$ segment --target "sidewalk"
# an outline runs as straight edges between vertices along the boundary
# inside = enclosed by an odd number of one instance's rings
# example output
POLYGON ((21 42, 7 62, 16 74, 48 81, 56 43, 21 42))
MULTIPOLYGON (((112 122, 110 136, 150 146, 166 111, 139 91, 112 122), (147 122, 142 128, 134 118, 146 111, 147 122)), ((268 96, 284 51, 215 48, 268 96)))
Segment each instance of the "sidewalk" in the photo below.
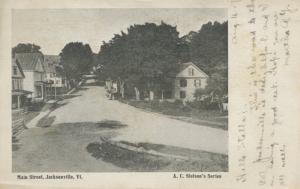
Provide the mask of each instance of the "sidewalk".
POLYGON ((47 115, 52 111, 50 107, 54 105, 53 104, 57 103, 58 100, 49 100, 48 103, 47 101, 45 106, 49 105, 50 106, 45 109, 47 110, 42 110, 45 108, 43 107, 41 112, 34 118, 28 123, 27 122, 26 126, 28 129, 36 127, 40 119, 41 119, 47 115))

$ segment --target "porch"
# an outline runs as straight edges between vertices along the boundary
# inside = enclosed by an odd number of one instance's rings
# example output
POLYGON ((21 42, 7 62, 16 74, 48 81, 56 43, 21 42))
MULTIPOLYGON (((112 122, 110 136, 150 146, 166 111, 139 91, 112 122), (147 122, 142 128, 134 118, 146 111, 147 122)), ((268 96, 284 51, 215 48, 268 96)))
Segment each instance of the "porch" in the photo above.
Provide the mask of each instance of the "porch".
POLYGON ((50 82, 44 81, 35 81, 34 86, 34 95, 32 99, 32 100, 36 102, 43 101, 47 99, 47 86, 48 88, 51 84, 50 82))
POLYGON ((24 90, 23 90, 17 89, 19 90, 13 90, 12 93, 12 109, 20 109, 26 107, 27 101, 28 101, 27 96, 28 95, 32 94, 32 92, 24 90))

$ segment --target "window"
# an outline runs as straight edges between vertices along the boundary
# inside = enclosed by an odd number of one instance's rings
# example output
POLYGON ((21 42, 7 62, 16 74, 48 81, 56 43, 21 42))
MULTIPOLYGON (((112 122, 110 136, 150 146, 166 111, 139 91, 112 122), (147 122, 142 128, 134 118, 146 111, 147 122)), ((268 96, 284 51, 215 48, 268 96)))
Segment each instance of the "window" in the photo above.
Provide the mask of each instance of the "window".
POLYGON ((193 68, 189 68, 188 70, 189 76, 194 76, 194 69, 193 68))
POLYGON ((187 80, 185 79, 181 79, 180 82, 180 87, 186 87, 187 85, 187 80))
POLYGON ((182 99, 186 97, 186 92, 184 91, 180 91, 180 98, 182 99))
POLYGON ((16 78, 14 81, 14 89, 18 89, 18 82, 16 78))
POLYGON ((12 88, 14 91, 15 87, 15 80, 12 80, 12 88))
POLYGON ((65 84, 65 80, 63 78, 62 83, 63 84, 65 84))
POLYGON ((56 84, 59 84, 59 80, 56 80, 56 84))
POLYGON ((196 87, 200 87, 201 85, 201 80, 200 79, 198 80, 194 80, 194 86, 196 87))
POLYGON ((20 88, 22 91, 23 87, 23 80, 20 80, 20 88))
POLYGON ((15 65, 13 68, 13 75, 17 75, 17 67, 15 65))
POLYGON ((13 79, 12 82, 12 89, 15 90, 19 89, 23 89, 22 84, 22 80, 18 79, 13 79))

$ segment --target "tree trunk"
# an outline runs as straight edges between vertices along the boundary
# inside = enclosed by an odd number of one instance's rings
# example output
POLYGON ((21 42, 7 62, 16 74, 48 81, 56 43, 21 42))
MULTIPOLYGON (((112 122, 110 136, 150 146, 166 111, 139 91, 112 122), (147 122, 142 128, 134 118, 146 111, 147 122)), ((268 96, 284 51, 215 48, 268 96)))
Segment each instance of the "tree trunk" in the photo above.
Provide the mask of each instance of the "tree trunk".
POLYGON ((215 102, 214 101, 214 92, 211 92, 211 103, 215 102))
POLYGON ((140 99, 140 93, 137 87, 134 87, 136 99, 137 100, 139 101, 140 99))
POLYGON ((151 89, 149 92, 149 100, 152 100, 150 101, 154 100, 154 93, 151 89))
POLYGON ((161 100, 163 101, 164 99, 164 90, 162 90, 161 100))
POLYGON ((223 111, 223 105, 222 101, 219 100, 218 103, 219 109, 221 114, 223 111))
POLYGON ((124 81, 120 81, 120 89, 121 97, 123 100, 125 96, 124 95, 124 88, 125 82, 124 81))

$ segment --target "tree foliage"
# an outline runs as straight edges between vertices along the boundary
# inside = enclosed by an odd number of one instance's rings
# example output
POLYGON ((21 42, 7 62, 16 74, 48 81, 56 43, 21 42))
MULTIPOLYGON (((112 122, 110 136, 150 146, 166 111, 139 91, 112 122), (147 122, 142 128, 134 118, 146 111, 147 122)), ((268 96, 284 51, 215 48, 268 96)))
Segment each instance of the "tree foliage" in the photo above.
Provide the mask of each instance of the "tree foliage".
POLYGON ((28 43, 19 43, 18 45, 12 48, 12 56, 14 57, 16 53, 41 53, 40 48, 41 50, 41 47, 37 45, 28 43))
POLYGON ((81 75, 85 74, 89 72, 92 65, 93 60, 93 56, 92 51, 89 45, 88 44, 84 44, 80 42, 72 42, 65 45, 60 54, 61 58, 61 62, 64 68, 66 75, 69 79, 73 79, 78 81, 80 79, 81 75))
POLYGON ((228 85, 228 22, 221 23, 215 22, 209 22, 203 25, 199 31, 189 36, 184 37, 189 39, 187 43, 188 43, 190 55, 189 59, 204 71, 210 76, 208 80, 207 93, 212 93, 222 95, 227 95, 228 85))
POLYGON ((178 47, 179 39, 176 27, 166 24, 163 22, 159 25, 152 23, 147 23, 143 25, 135 25, 131 26, 127 29, 127 33, 121 32, 121 34, 116 34, 108 43, 104 42, 99 53, 99 62, 104 65, 104 73, 113 79, 119 79, 125 81, 129 88, 137 87, 138 89, 143 91, 148 90, 160 91, 169 89, 171 80, 170 76, 174 75, 178 68, 178 47))
POLYGON ((189 43, 190 57, 192 62, 193 62, 207 73, 210 74, 217 72, 220 67, 227 67, 228 59, 228 24, 229 23, 225 22, 221 24, 218 22, 209 22, 203 25, 199 31, 195 34, 193 34, 192 38, 189 43))

